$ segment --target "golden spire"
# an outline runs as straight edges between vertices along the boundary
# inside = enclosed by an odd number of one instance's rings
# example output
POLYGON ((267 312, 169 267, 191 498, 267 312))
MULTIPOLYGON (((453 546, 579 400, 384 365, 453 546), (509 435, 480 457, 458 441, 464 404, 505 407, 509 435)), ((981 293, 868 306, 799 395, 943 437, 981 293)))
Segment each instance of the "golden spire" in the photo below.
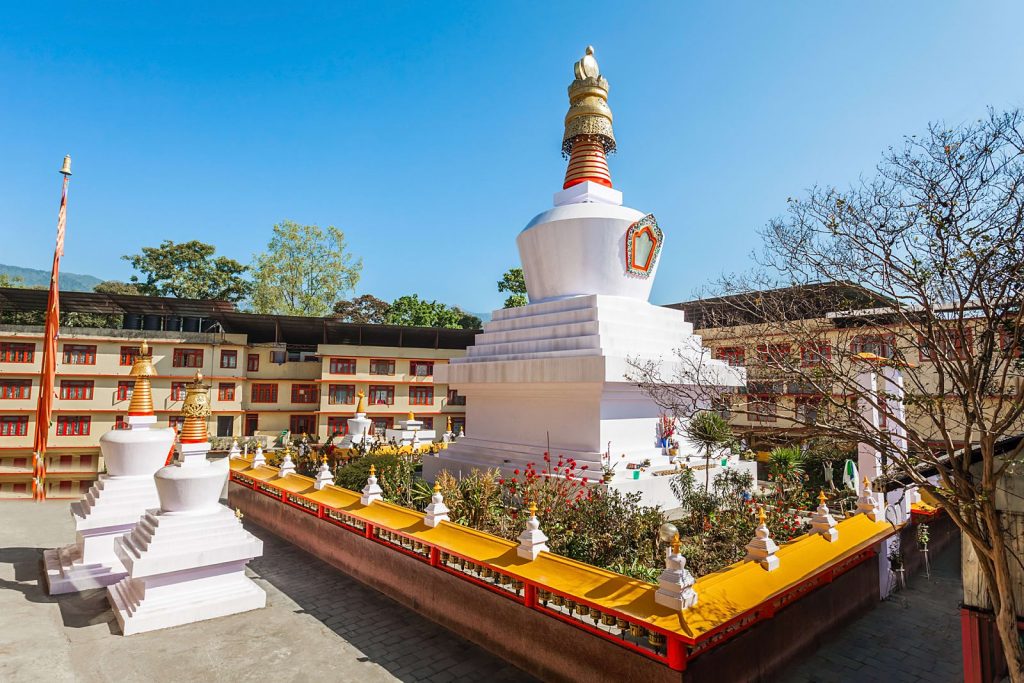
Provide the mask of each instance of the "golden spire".
POLYGON ((671 542, 672 553, 677 556, 679 553, 681 542, 679 533, 677 532, 674 536, 671 542))
POLYGON ((369 475, 371 476, 375 476, 375 472, 376 472, 375 466, 371 463, 369 470, 369 475))
POLYGON ((531 518, 536 516, 537 506, 535 501, 531 501, 528 509, 529 509, 531 516, 531 518))
POLYGON ((409 411, 407 416, 407 420, 410 421, 415 421, 415 416, 413 412, 409 411))
POLYGON ((323 455, 321 460, 323 464, 327 464, 328 462, 328 458, 326 454, 326 453, 323 455))
POLYGON ((452 428, 452 420, 451 416, 448 416, 447 421, 447 426, 446 431, 451 434, 452 428))
POLYGON ((186 396, 183 402, 181 413, 185 418, 180 434, 181 443, 202 443, 208 440, 206 419, 210 412, 208 388, 202 381, 203 377, 201 372, 197 371, 193 382, 186 387, 186 396))
POLYGON ((358 400, 355 412, 358 413, 366 413, 366 404, 365 395, 363 391, 357 392, 358 400))
POLYGON ((818 498, 820 503, 820 505, 825 506, 826 496, 823 491, 824 490, 820 490, 818 498))
POLYGON ((766 517, 763 504, 759 508, 758 513, 759 525, 764 526, 766 517))
POLYGON ((134 361, 130 374, 135 380, 132 396, 128 409, 128 416, 147 416, 154 415, 154 407, 152 397, 151 377, 157 374, 147 342, 143 340, 134 361))
POLYGON ((592 47, 588 46, 583 57, 574 65, 575 79, 568 89, 570 105, 565 117, 565 128, 562 146, 563 155, 568 156, 569 160, 563 187, 565 189, 586 181, 591 181, 610 187, 612 186, 606 155, 615 151, 616 143, 612 127, 612 113, 608 105, 609 84, 601 74, 592 47))
POLYGON ((441 489, 440 485, 438 481, 437 482, 436 480, 434 485, 433 490, 435 493, 439 493, 441 489))
POLYGON ((871 487, 870 481, 868 477, 868 476, 865 475, 863 481, 864 488, 870 491, 871 487))

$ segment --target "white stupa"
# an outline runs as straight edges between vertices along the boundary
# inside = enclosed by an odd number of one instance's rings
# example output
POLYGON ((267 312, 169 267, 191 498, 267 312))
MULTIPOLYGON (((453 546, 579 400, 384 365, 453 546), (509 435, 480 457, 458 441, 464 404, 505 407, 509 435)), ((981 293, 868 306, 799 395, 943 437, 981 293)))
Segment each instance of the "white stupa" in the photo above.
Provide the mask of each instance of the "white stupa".
POLYGON ((130 429, 108 431, 99 440, 107 471, 99 477, 81 500, 71 504, 71 513, 76 529, 76 542, 72 545, 44 551, 45 573, 49 594, 60 594, 107 586, 120 580, 126 575, 126 569, 114 551, 114 542, 117 537, 132 530, 147 509, 157 507, 158 497, 153 475, 166 462, 174 437, 174 429, 153 429, 156 419, 153 407, 150 377, 156 374, 147 343, 143 342, 131 371, 135 383, 127 419, 130 429))
POLYGON ((343 438, 339 445, 340 448, 351 448, 366 441, 368 444, 376 441, 376 436, 373 431, 372 426, 372 420, 366 417, 366 401, 364 392, 360 391, 357 394, 358 398, 355 415, 354 417, 347 420, 347 433, 343 438))
POLYGON ((616 469, 612 486, 625 491, 641 490, 646 504, 677 505, 669 489, 669 477, 651 476, 660 470, 673 469, 659 444, 660 410, 650 397, 626 379, 630 359, 659 362, 663 377, 670 378, 700 365, 701 379, 730 387, 744 383, 743 372, 710 358, 682 312, 648 303, 665 236, 653 215, 623 206, 621 192, 613 189, 605 155, 615 149, 611 112, 607 104, 608 82, 600 73, 591 47, 575 67, 575 79, 569 88, 570 107, 566 117, 562 151, 570 156, 563 189, 554 195, 554 207, 533 218, 517 238, 530 304, 496 311, 466 355, 436 369, 436 378, 467 397, 468 435, 424 463, 424 475, 432 479, 442 468, 454 472, 497 467, 507 473, 532 461, 540 468, 549 443, 552 457, 572 458, 599 478, 603 452, 609 450, 616 469), (680 363, 676 349, 689 356, 692 362, 680 363))
POLYGON ((126 635, 195 622, 264 607, 266 593, 245 575, 245 565, 250 559, 262 555, 262 541, 243 529, 240 521, 231 510, 219 502, 228 474, 228 459, 209 462, 206 457, 210 447, 206 426, 209 409, 208 387, 203 385, 201 375, 197 373, 195 382, 189 385, 182 409, 185 420, 180 437, 178 462, 158 470, 155 477, 160 509, 147 512, 133 531, 117 539, 114 550, 127 570, 128 576, 106 589, 118 622, 126 635))
POLYGON ((397 427, 387 429, 384 436, 389 442, 393 440, 401 446, 409 445, 415 448, 421 445, 433 442, 436 436, 436 431, 432 429, 423 429, 424 421, 416 419, 414 413, 409 412, 406 420, 400 421, 397 427))

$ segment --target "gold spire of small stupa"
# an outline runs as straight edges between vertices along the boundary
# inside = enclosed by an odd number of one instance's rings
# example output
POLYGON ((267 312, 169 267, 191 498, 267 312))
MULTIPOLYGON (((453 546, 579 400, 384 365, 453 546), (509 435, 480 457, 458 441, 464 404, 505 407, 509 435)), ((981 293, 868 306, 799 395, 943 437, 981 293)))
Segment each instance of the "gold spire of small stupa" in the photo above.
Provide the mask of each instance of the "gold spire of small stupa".
POLYGON ((154 415, 154 408, 152 393, 151 377, 157 374, 152 358, 152 354, 145 339, 140 345, 137 356, 135 358, 130 374, 135 380, 130 403, 128 409, 129 416, 147 416, 154 415))
POLYGON ((355 412, 358 413, 366 413, 366 404, 365 395, 363 391, 359 391, 357 394, 358 398, 357 404, 355 412))
POLYGON ((208 436, 206 420, 210 413, 210 407, 208 391, 209 387, 203 384, 203 377, 201 372, 197 371, 193 382, 186 387, 186 396, 183 402, 181 413, 185 418, 180 434, 180 442, 185 443, 202 443, 208 441, 208 436))
POLYGON ((563 155, 570 157, 563 187, 568 188, 586 181, 592 181, 609 187, 613 186, 605 155, 615 152, 616 144, 612 126, 612 113, 608 104, 609 83, 601 74, 592 46, 588 46, 583 57, 574 66, 575 79, 568 89, 570 105, 565 117, 565 127, 562 145, 563 155))

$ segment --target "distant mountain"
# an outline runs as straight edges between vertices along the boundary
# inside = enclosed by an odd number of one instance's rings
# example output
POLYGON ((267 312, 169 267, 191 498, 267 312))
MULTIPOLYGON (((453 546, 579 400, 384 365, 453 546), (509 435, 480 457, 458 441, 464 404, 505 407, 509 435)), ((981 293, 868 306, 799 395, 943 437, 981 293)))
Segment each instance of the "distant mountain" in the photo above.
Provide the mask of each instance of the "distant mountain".
MULTIPOLYGON (((0 275, 7 275, 10 279, 21 278, 20 286, 29 287, 43 286, 48 288, 50 281, 50 271, 0 264, 0 275)), ((90 291, 103 280, 92 275, 71 273, 61 270, 59 278, 61 291, 90 291)))

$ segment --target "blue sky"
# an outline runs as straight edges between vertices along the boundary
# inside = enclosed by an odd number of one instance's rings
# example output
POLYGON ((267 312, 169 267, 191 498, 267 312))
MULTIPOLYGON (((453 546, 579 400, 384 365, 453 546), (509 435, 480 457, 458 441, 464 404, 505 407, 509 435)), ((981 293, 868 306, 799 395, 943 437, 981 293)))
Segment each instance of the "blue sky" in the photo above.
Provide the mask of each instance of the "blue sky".
POLYGON ((358 291, 390 299, 412 292, 481 312, 501 305, 494 281, 518 260, 514 236, 534 215, 547 208, 565 173, 559 150, 573 61, 592 43, 610 87, 619 151, 611 160, 613 178, 629 206, 655 213, 668 236, 652 301, 680 301, 718 273, 747 268, 759 226, 785 209, 785 199, 814 184, 846 184, 871 171, 885 147, 939 119, 956 124, 1024 101, 1024 4, 1011 2, 453 3, 266 3, 9 3, 0 32, 0 263, 48 269, 52 251, 61 157, 74 155, 65 270, 127 280, 131 268, 118 257, 164 240, 201 239, 245 263, 266 245, 272 224, 283 219, 339 226, 365 265, 358 291))

